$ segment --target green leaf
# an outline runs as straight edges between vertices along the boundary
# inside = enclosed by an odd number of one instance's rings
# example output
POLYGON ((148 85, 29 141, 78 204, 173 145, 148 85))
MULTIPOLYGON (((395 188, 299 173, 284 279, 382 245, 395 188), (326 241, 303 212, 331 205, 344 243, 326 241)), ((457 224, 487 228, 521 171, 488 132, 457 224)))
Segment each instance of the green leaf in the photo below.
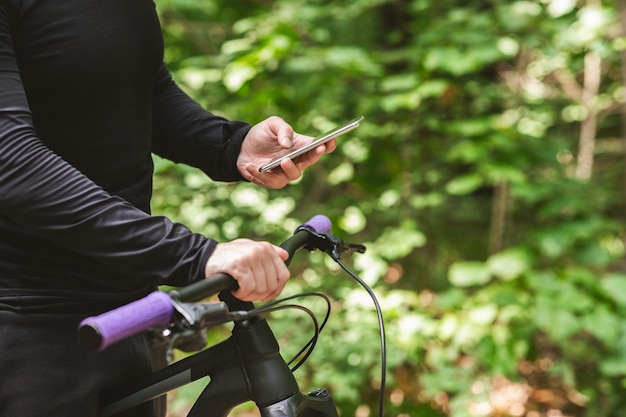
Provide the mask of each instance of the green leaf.
POLYGON ((554 341, 561 343, 566 342, 568 338, 582 329, 582 324, 578 318, 569 311, 561 310, 554 306, 550 299, 546 299, 542 301, 539 301, 535 313, 534 321, 539 328, 542 329, 552 337, 554 341))
POLYGON ((611 274, 601 279, 600 283, 600 287, 606 296, 622 307, 626 306, 626 274, 616 274, 611 274))
POLYGON ((470 174, 463 176, 457 177, 446 184, 446 190, 449 194, 454 195, 465 195, 469 194, 479 188, 483 184, 483 180, 479 175, 475 174, 470 174))
POLYGON ((469 322, 479 325, 487 325, 492 323, 496 318, 498 314, 498 307, 494 304, 486 304, 473 307, 468 311, 468 318, 469 322))
POLYGON ((618 338, 621 330, 620 326, 622 319, 616 313, 611 311, 605 306, 600 305, 583 318, 584 326, 587 331, 592 334, 606 345, 610 346, 614 345, 618 338))
POLYGON ((518 278, 521 275, 531 267, 530 260, 526 252, 520 249, 509 249, 493 255, 487 260, 487 266, 490 272, 495 276, 503 280, 508 281, 518 278))
POLYGON ((235 92, 239 90, 245 83, 253 79, 257 74, 257 70, 251 65, 246 64, 242 62, 234 62, 226 67, 223 81, 228 90, 235 92))
POLYGON ((410 254, 415 249, 423 246, 426 242, 426 237, 421 231, 417 230, 414 222, 407 220, 402 223, 399 227, 387 228, 382 234, 376 242, 375 249, 382 256, 388 259, 394 259, 401 258, 410 254))
POLYGON ((491 276, 488 268, 486 264, 482 262, 464 261, 466 262, 458 262, 452 265, 449 270, 449 279, 452 284, 459 287, 468 287, 486 284, 490 280, 491 276))

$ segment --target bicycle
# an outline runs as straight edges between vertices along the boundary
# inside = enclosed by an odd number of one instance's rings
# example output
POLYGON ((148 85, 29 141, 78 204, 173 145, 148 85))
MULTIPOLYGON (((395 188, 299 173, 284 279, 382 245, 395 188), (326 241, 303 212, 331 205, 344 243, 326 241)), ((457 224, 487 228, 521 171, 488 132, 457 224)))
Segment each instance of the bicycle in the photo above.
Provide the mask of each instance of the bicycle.
MULTIPOLYGON (((315 294, 326 298, 328 306, 326 316, 320 325, 311 311, 299 305, 279 306, 286 298, 257 308, 254 304, 236 299, 230 292, 236 288, 236 281, 227 274, 218 274, 197 283, 168 292, 157 291, 141 299, 94 317, 83 320, 78 329, 79 340, 86 349, 101 350, 122 339, 149 330, 169 340, 170 352, 180 341, 187 343, 189 350, 201 350, 207 340, 198 337, 205 329, 227 322, 234 322, 231 335, 228 339, 169 365, 138 382, 120 389, 103 409, 103 417, 109 417, 209 375, 210 381, 193 405, 186 417, 226 417, 235 406, 251 401, 256 404, 262 417, 339 417, 332 397, 325 388, 316 389, 306 394, 301 393, 293 372, 310 354, 330 312, 330 304, 326 296, 315 294), (290 368, 280 354, 279 345, 266 320, 260 314, 288 307, 302 308, 311 316, 315 325, 315 335, 299 354, 304 356, 294 368, 290 368), (219 293, 219 302, 197 303, 219 293)), ((385 382, 386 354, 384 327, 381 310, 373 291, 341 261, 340 254, 346 252, 365 252, 363 245, 347 245, 330 232, 331 226, 327 217, 318 215, 296 229, 293 235, 280 245, 289 252, 288 265, 298 249, 320 250, 328 254, 353 278, 368 291, 374 302, 378 316, 381 341, 381 377, 379 417, 383 416, 385 382)))

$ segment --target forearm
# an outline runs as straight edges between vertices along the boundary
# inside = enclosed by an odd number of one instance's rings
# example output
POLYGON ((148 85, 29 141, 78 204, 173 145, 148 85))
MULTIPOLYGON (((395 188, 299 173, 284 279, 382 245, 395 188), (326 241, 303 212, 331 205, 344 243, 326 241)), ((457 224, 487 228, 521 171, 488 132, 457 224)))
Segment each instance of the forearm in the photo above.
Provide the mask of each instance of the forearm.
POLYGON ((204 276, 204 266, 216 242, 192 233, 182 225, 174 223, 163 217, 150 216, 121 199, 107 193, 43 145, 29 125, 27 112, 5 112, 0 117, 0 212, 36 235, 77 253, 91 258, 125 274, 145 277, 159 283, 166 282, 179 285, 200 279, 204 276))
POLYGON ((239 181, 243 179, 236 165, 243 140, 250 128, 249 124, 238 121, 230 121, 222 117, 217 116, 205 110, 180 89, 174 82, 164 66, 160 74, 160 78, 155 87, 153 106, 153 151, 161 156, 174 161, 184 163, 201 169, 214 180, 225 181, 239 181))

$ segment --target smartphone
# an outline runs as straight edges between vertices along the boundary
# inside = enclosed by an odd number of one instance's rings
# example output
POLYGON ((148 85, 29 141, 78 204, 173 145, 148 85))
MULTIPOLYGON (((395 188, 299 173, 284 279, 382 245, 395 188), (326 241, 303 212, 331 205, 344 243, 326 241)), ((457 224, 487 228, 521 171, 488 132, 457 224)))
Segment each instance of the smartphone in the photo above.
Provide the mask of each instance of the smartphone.
POLYGON ((286 159, 293 159, 315 148, 320 145, 325 143, 332 139, 337 137, 354 129, 364 120, 364 116, 360 116, 338 127, 331 130, 316 138, 310 143, 291 152, 259 168, 259 172, 265 172, 270 170, 279 166, 282 161, 286 159))

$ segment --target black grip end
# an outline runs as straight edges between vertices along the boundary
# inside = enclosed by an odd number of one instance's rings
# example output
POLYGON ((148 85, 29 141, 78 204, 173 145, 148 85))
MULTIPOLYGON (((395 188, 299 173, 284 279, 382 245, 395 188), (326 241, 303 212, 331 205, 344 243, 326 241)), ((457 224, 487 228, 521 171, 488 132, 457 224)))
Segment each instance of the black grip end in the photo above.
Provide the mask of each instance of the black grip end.
POLYGON ((78 338, 81 345, 86 349, 93 351, 97 351, 102 346, 103 338, 99 330, 95 327, 89 324, 84 324, 79 327, 78 332, 78 338))

